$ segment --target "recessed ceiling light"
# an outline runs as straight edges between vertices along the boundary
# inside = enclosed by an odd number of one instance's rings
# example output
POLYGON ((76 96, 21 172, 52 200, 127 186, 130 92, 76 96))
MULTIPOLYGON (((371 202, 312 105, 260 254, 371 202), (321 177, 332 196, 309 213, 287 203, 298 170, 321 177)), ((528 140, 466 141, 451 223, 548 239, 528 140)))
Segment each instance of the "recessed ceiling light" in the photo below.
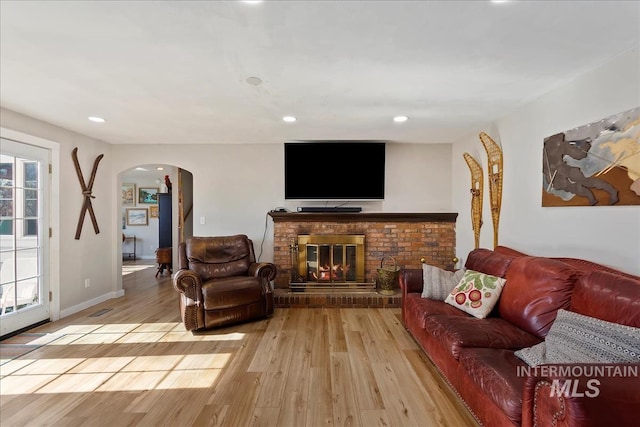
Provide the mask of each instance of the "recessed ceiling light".
POLYGON ((140 171, 147 171, 149 170, 142 167, 136 167, 135 170, 140 171))
POLYGON ((156 170, 164 170, 164 167, 157 167, 156 170))
POLYGON ((246 78, 246 82, 249 84, 256 86, 260 85, 262 82, 263 81, 259 78, 254 76, 251 76, 246 78))
POLYGON ((408 117, 406 116, 397 116, 393 118, 394 122, 404 122, 408 120, 408 117))
POLYGON ((89 120, 96 123, 104 123, 105 121, 105 119, 101 117, 95 116, 89 116, 88 119, 89 120))
POLYGON ((242 0, 243 3, 252 4, 257 4, 262 3, 263 0, 242 0))
POLYGON ((295 117, 291 116, 284 116, 283 119, 283 121, 288 122, 295 122, 297 119, 295 117))

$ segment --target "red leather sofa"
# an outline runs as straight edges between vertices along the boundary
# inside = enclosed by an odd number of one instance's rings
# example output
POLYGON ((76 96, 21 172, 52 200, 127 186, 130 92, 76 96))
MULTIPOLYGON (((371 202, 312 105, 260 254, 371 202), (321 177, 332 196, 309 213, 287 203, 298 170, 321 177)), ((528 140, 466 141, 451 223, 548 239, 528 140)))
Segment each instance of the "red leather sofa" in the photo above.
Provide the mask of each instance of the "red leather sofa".
POLYGON ((526 364, 514 354, 516 350, 534 345, 544 340, 560 308, 603 320, 640 328, 640 277, 620 272, 589 261, 571 258, 551 258, 530 256, 506 247, 498 247, 494 250, 476 249, 469 254, 465 268, 505 278, 506 283, 496 306, 486 319, 478 319, 444 302, 422 298, 423 278, 421 269, 405 269, 399 274, 402 293, 402 318, 405 326, 480 423, 488 427, 507 426, 640 426, 640 377, 618 376, 598 377, 599 393, 597 397, 579 397, 579 393, 551 393, 553 380, 563 380, 552 371, 532 372, 526 376, 526 364))

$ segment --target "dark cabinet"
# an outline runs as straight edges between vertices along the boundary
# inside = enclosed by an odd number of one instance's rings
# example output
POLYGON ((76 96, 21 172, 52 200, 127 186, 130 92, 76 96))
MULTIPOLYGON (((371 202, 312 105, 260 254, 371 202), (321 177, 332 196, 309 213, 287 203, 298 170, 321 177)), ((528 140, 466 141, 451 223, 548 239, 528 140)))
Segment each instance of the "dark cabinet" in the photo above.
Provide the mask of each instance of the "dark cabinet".
POLYGON ((159 217, 159 248, 168 248, 172 247, 172 193, 158 193, 159 217))

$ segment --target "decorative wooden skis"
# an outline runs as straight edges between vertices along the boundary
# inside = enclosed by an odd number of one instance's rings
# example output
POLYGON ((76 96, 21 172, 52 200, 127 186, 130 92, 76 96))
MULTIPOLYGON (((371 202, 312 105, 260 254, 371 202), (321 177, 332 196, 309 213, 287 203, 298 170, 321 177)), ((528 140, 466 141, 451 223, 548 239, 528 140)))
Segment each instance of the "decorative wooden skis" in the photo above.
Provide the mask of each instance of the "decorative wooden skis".
POLYGON ((498 237, 499 219, 501 207, 501 201, 503 181, 503 155, 501 147, 485 133, 481 132, 479 137, 485 149, 488 159, 488 178, 490 198, 491 213, 493 222, 494 240, 494 249, 498 244, 498 237))
POLYGON ((483 171, 479 162, 468 153, 464 152, 463 156, 469 168, 471 175, 471 187, 470 191, 472 196, 471 202, 472 226, 474 232, 475 244, 475 248, 479 248, 480 242, 480 231, 482 224, 483 189, 483 171))
POLYGON ((77 153, 78 148, 76 146, 72 151, 72 157, 77 175, 82 189, 82 193, 84 197, 84 200, 76 230, 75 239, 79 241, 86 213, 88 211, 94 228, 95 234, 99 234, 99 229, 96 217, 92 206, 91 199, 96 197, 92 195, 92 190, 96 176, 98 165, 100 161, 105 155, 101 154, 95 159, 89 182, 86 183, 78 160, 77 153))

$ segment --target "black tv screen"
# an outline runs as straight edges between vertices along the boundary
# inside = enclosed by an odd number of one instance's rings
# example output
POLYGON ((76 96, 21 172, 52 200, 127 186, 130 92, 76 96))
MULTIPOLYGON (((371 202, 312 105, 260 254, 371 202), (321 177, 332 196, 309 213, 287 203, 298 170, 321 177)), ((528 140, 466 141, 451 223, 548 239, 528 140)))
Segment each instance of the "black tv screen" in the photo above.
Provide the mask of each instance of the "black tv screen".
POLYGON ((286 142, 284 148, 284 163, 285 199, 314 200, 375 200, 384 199, 385 179, 385 143, 368 141, 306 141, 304 142, 286 142))

